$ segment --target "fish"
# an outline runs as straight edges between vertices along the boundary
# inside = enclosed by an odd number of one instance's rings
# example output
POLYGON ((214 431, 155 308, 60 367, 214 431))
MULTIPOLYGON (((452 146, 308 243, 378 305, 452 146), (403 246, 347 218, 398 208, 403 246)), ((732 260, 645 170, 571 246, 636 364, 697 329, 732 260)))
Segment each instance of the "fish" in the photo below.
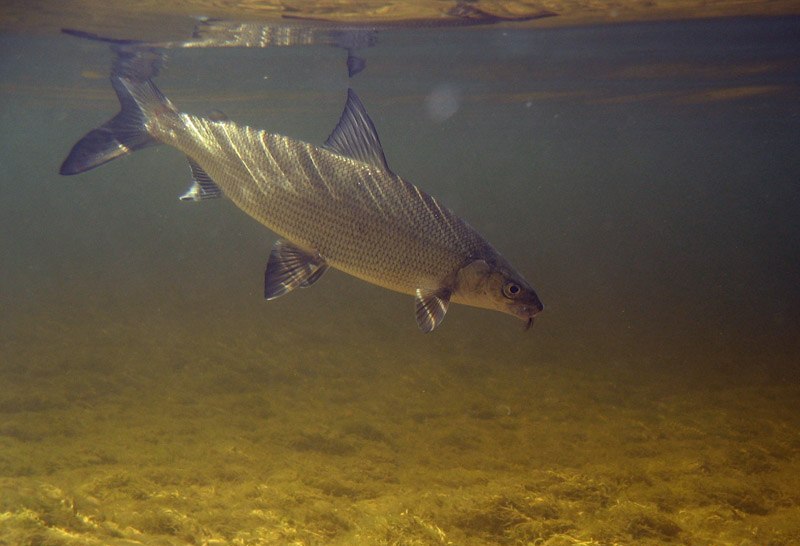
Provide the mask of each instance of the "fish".
POLYGON ((330 267, 378 286, 414 297, 416 322, 421 332, 431 332, 442 322, 451 302, 503 312, 523 320, 527 330, 544 307, 531 285, 474 229, 436 199, 390 170, 376 128, 356 93, 348 88, 346 103, 336 127, 322 146, 233 122, 223 115, 206 117, 180 112, 151 80, 123 72, 110 77, 121 106, 120 112, 101 126, 89 132, 74 145, 61 166, 59 174, 67 176, 82 173, 146 147, 164 143, 186 155, 192 175, 191 187, 181 198, 190 202, 224 197, 279 236, 268 257, 264 275, 264 297, 270 301, 296 289, 314 285, 330 267))
POLYGON ((521 15, 498 15, 480 9, 467 1, 459 0, 435 18, 391 20, 359 21, 347 22, 285 14, 279 20, 267 21, 237 21, 203 16, 197 17, 191 38, 154 41, 112 38, 79 29, 61 28, 63 33, 85 39, 124 46, 129 50, 139 48, 153 51, 158 50, 212 48, 264 48, 326 45, 343 49, 347 52, 346 65, 351 78, 362 72, 366 66, 366 60, 357 54, 357 50, 373 47, 378 44, 378 32, 400 29, 463 27, 525 22, 558 15, 550 10, 538 9, 521 15))

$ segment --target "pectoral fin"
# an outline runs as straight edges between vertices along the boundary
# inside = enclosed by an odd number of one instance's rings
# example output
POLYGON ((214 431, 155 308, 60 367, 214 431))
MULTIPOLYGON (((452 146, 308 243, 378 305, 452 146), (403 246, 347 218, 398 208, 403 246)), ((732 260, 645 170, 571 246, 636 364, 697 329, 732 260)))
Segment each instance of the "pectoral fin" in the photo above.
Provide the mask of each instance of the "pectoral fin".
POLYGON ((327 269, 328 265, 318 253, 311 254, 287 242, 278 240, 275 244, 270 254, 265 271, 265 298, 270 301, 298 287, 307 287, 317 281, 327 269))
POLYGON ((448 308, 451 294, 450 290, 444 289, 440 289, 433 291, 417 288, 415 297, 416 315, 417 324, 421 330, 425 333, 432 331, 443 319, 448 308))

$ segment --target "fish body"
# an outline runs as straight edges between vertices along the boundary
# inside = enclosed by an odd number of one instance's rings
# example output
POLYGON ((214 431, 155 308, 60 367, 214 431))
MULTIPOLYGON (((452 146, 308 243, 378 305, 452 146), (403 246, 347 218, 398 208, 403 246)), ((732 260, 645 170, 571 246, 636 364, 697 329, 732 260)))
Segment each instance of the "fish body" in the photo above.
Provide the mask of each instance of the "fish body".
POLYGON ((478 232, 434 198, 389 170, 376 130, 360 100, 351 89, 341 119, 323 147, 238 124, 224 118, 207 118, 179 112, 150 81, 112 75, 112 82, 123 108, 117 116, 79 141, 61 167, 61 174, 77 174, 146 146, 162 143, 180 150, 189 159, 194 184, 183 198, 197 200, 225 195, 239 208, 283 238, 272 250, 265 273, 265 296, 270 300, 298 287, 311 286, 329 266, 384 288, 412 295, 416 302, 418 327, 430 332, 443 318, 450 301, 507 312, 532 324, 533 317, 544 308, 534 290, 478 232))

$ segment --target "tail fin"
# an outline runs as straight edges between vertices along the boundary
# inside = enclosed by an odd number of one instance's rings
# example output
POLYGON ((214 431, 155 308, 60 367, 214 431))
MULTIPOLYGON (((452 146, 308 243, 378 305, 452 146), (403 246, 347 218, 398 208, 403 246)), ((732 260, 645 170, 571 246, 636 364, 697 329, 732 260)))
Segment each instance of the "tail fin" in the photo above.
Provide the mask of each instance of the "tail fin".
POLYGON ((150 119, 167 115, 175 115, 176 111, 170 102, 155 86, 149 79, 137 80, 112 75, 111 82, 120 102, 121 110, 116 116, 96 129, 91 131, 75 144, 60 168, 60 175, 72 175, 84 172, 148 146, 159 144, 148 132, 146 125, 150 119))
POLYGON ((164 64, 166 55, 153 44, 138 40, 108 38, 92 33, 74 29, 61 28, 63 33, 84 39, 102 42, 108 44, 115 55, 112 65, 111 75, 143 80, 155 78, 164 64))

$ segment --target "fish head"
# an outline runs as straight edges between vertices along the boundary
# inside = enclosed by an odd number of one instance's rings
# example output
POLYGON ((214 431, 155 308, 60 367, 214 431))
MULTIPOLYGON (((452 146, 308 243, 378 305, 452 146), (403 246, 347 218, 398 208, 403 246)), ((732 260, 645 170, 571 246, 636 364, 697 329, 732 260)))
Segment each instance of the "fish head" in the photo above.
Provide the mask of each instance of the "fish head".
POLYGON ((488 259, 476 259, 463 266, 457 273, 456 288, 453 298, 455 302, 482 308, 495 310, 513 315, 526 322, 526 329, 532 325, 534 317, 545 308, 532 286, 499 255, 488 259))

